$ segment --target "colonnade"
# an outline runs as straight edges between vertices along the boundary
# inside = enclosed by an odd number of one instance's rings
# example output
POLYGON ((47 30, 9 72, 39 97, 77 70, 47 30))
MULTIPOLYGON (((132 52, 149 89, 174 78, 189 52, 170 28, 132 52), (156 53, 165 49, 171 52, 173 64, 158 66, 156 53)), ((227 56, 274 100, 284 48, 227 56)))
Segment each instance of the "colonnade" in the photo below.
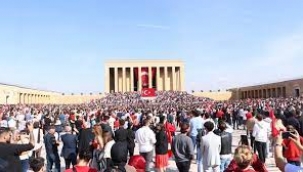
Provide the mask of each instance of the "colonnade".
POLYGON ((154 66, 142 66, 124 67, 114 66, 106 67, 105 76, 105 88, 106 92, 122 92, 139 91, 143 88, 153 88, 159 91, 165 91, 169 90, 182 91, 184 90, 184 66, 154 66))
POLYGON ((242 91, 241 89, 241 97, 242 99, 253 98, 271 98, 282 97, 286 97, 286 87, 272 87, 272 88, 254 89, 242 91))
POLYGON ((25 93, 19 93, 19 103, 24 104, 34 104, 45 103, 49 103, 50 101, 50 95, 37 94, 25 93))

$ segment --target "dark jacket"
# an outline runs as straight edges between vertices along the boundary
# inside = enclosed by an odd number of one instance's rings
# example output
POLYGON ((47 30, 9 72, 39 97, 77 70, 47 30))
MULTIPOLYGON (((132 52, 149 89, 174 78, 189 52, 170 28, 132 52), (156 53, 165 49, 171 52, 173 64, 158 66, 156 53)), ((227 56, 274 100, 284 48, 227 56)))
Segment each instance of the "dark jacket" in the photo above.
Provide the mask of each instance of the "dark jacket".
POLYGON ((61 136, 61 139, 63 143, 62 154, 60 155, 66 159, 71 158, 73 156, 77 156, 77 136, 72 134, 66 134, 61 136))
POLYGON ((166 133, 162 130, 157 133, 156 134, 156 146, 155 151, 156 149, 156 154, 161 154, 159 155, 167 154, 168 152, 168 139, 166 133))
POLYGON ((87 128, 89 129, 84 129, 80 131, 78 138, 79 139, 78 152, 86 151, 87 149, 91 149, 92 151, 93 147, 90 144, 94 139, 95 136, 94 135, 91 128, 87 128))
POLYGON ((120 127, 119 129, 115 131, 115 141, 118 142, 123 142, 127 141, 128 133, 129 132, 125 129, 120 127))
POLYGON ((220 136, 221 138, 221 148, 220 155, 225 155, 232 154, 232 134, 225 131, 222 131, 218 129, 214 133, 220 136))
POLYGON ((58 146, 56 142, 55 136, 49 133, 47 133, 44 137, 44 141, 46 152, 46 154, 50 154, 48 155, 54 154, 58 154, 58 149, 57 145, 58 146))
POLYGON ((128 143, 128 147, 130 148, 135 147, 135 134, 133 130, 131 129, 126 130, 128 131, 127 141, 128 143))
POLYGON ((0 153, 1 151, 0 158, 0 171, 14 172, 18 172, 22 171, 21 160, 20 162, 19 156, 22 152, 27 151, 28 151, 34 148, 35 147, 31 144, 22 144, 24 145, 14 144, 0 143, 0 153))

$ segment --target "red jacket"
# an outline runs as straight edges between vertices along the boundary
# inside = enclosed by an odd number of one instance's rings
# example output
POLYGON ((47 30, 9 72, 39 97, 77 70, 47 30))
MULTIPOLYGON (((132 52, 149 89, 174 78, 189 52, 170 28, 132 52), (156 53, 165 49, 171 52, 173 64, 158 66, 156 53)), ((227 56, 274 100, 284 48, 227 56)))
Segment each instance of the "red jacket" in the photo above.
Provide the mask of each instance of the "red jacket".
POLYGON ((224 114, 223 111, 219 110, 216 115, 217 118, 222 118, 224 114))
POLYGON ((173 137, 172 139, 172 133, 176 131, 176 130, 175 126, 171 124, 168 122, 166 122, 164 126, 165 126, 166 136, 167 134, 168 141, 171 145, 172 141, 173 137))
POLYGON ((65 170, 65 172, 71 172, 75 171, 80 172, 97 172, 97 170, 96 169, 84 166, 85 167, 79 166, 77 166, 76 164, 75 169, 76 170, 70 169, 65 170))
POLYGON ((249 120, 249 119, 253 118, 253 116, 251 112, 248 112, 246 115, 247 120, 249 120))
MULTIPOLYGON (((283 145, 285 149, 284 148, 283 154, 286 159, 292 161, 300 161, 300 156, 301 158, 302 152, 300 150, 292 140, 288 139, 284 139, 283 141, 283 145)), ((303 139, 301 136, 300 139, 301 144, 303 144, 303 139)))

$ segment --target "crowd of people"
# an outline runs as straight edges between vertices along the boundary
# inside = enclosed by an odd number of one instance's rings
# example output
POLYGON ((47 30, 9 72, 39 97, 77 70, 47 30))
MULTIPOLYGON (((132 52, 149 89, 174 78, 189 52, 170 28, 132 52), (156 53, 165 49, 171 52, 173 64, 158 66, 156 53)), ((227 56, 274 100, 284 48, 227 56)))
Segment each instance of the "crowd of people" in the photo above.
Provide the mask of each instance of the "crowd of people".
POLYGON ((252 99, 229 101, 215 101, 208 98, 196 97, 186 92, 172 91, 159 91, 154 99, 143 99, 139 92, 119 93, 108 94, 103 98, 83 104, 73 105, 53 105, 47 104, 25 105, 0 105, 0 171, 19 172, 33 171, 38 172, 62 171, 60 157, 64 158, 65 172, 92 172, 155 171, 163 172, 167 170, 169 158, 174 160, 179 172, 188 172, 193 162, 197 162, 197 172, 251 172, 255 171, 266 172, 266 160, 271 156, 275 157, 277 167, 282 171, 293 172, 301 170, 303 145, 303 98, 282 98, 252 99), (232 146, 232 137, 234 130, 244 130, 246 134, 242 135, 239 145, 233 153, 232 146), (137 145, 139 152, 134 152, 137 145))

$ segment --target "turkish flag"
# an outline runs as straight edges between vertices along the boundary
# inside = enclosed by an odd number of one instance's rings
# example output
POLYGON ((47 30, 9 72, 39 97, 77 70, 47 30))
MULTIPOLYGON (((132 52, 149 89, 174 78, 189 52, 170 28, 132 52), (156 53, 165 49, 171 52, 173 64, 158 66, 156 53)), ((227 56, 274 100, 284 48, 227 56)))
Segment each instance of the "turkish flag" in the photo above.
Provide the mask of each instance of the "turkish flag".
POLYGON ((151 88, 143 88, 141 92, 141 96, 144 97, 155 97, 156 96, 155 89, 151 88))

